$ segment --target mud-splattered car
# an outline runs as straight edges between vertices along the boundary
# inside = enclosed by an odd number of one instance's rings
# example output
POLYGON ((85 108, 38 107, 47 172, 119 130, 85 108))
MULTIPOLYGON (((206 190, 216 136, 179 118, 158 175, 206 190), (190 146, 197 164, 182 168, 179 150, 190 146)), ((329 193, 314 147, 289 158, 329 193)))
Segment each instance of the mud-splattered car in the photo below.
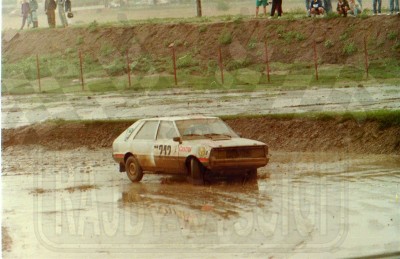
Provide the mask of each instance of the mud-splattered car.
POLYGON ((240 137, 227 125, 220 119, 216 117, 189 116, 187 117, 171 117, 144 119, 137 121, 116 138, 113 144, 113 158, 119 165, 119 172, 126 172, 131 182, 138 182, 142 179, 144 171, 159 173, 187 175, 193 183, 202 184, 206 173, 219 174, 240 174, 249 179, 255 179, 257 175, 257 168, 265 166, 268 162, 268 147, 265 143, 240 137))

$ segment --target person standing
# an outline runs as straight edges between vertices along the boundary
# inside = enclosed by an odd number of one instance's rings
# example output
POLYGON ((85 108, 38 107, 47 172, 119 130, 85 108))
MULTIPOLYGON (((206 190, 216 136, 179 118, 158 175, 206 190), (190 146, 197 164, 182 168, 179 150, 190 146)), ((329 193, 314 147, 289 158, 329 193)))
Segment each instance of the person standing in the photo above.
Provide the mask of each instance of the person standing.
MULTIPOLYGON (((24 27, 30 12, 29 4, 25 1, 27 0, 23 0, 21 4, 21 9, 22 21, 22 25, 20 29, 21 31, 24 27)), ((29 28, 29 25, 28 26, 29 28)))
POLYGON ((58 11, 62 26, 67 28, 68 24, 65 13, 65 0, 58 0, 58 11))
POLYGON ((332 7, 331 0, 324 0, 323 3, 324 9, 326 13, 330 13, 332 11, 332 7))
POLYGON ((273 0, 272 3, 271 12, 271 16, 269 18, 275 17, 274 16, 276 10, 278 13, 278 18, 281 17, 282 13, 282 0, 273 0))
POLYGON ((266 16, 266 6, 268 5, 268 1, 266 0, 256 0, 256 17, 258 17, 259 9, 259 7, 262 5, 263 6, 264 16, 266 16))
POLYGON ((382 1, 380 0, 373 0, 373 11, 374 15, 379 14, 377 15, 381 15, 381 5, 382 1))
POLYGON ((348 0, 338 0, 337 7, 337 11, 339 15, 344 15, 342 16, 347 17, 347 13, 350 8, 349 9, 349 5, 347 1, 348 0))
POLYGON ((349 13, 355 16, 356 16, 362 12, 362 10, 359 4, 354 1, 356 0, 350 0, 349 5, 349 13))
POLYGON ((310 2, 312 1, 308 0, 305 0, 305 3, 307 15, 309 18, 311 16, 310 11, 310 2))
POLYGON ((397 16, 398 15, 400 14, 399 9, 399 0, 389 0, 390 13, 387 15, 393 15, 396 11, 397 16))
POLYGON ((48 20, 49 27, 51 28, 55 28, 56 24, 55 17, 55 9, 57 8, 57 4, 56 4, 55 0, 45 0, 45 12, 47 16, 48 20))
POLYGON ((33 28, 37 28, 38 26, 38 19, 37 14, 38 4, 36 0, 30 0, 29 2, 30 12, 29 19, 28 23, 32 22, 33 26, 33 28))
POLYGON ((310 11, 312 16, 315 17, 317 15, 323 15, 324 13, 324 9, 321 0, 312 0, 310 6, 310 11))

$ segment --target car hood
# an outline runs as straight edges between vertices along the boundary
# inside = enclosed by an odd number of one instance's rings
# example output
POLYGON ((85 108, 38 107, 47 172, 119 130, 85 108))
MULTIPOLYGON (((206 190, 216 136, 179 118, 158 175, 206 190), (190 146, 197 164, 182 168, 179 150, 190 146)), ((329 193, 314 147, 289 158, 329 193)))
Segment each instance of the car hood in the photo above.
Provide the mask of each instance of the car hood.
POLYGON ((187 140, 183 141, 183 145, 187 144, 198 145, 204 145, 208 146, 212 148, 221 147, 227 147, 244 146, 263 145, 267 145, 264 143, 259 141, 243 138, 233 138, 227 139, 223 138, 225 139, 205 139, 187 140))

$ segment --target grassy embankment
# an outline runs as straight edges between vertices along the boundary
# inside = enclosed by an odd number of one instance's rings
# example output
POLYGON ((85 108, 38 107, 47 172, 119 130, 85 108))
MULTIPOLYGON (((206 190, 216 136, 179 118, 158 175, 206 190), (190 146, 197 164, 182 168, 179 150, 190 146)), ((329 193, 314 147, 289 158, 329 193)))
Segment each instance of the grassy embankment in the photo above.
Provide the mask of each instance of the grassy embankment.
MULTIPOLYGON (((319 64, 319 80, 315 80, 314 64, 309 62, 305 63, 297 62, 291 64, 276 62, 270 63, 271 77, 271 82, 267 81, 265 64, 255 64, 245 60, 224 60, 225 81, 222 85, 217 59, 206 61, 196 60, 197 49, 193 47, 186 52, 177 54, 178 87, 194 89, 217 89, 224 90, 239 89, 247 91, 270 88, 291 89, 305 89, 309 87, 345 87, 362 85, 366 86, 383 84, 400 85, 400 61, 395 56, 391 59, 371 60, 369 64, 369 77, 367 78, 362 60, 358 65, 328 64, 319 64)), ((105 44, 100 51, 101 57, 96 58, 85 56, 83 62, 85 85, 85 91, 92 92, 105 92, 126 90, 135 91, 161 90, 175 87, 171 57, 156 57, 145 54, 133 59, 130 64, 131 74, 131 86, 128 90, 128 82, 126 63, 125 50, 115 50, 112 46, 105 44), (106 65, 98 60, 111 60, 106 65)), ((63 53, 51 54, 40 57, 42 91, 48 93, 65 93, 81 91, 79 61, 76 50, 84 43, 83 37, 77 37, 76 45, 66 49, 63 53)), ((38 92, 36 58, 32 56, 12 64, 2 59, 2 94, 26 94, 38 92)), ((90 30, 96 31, 100 26, 130 26, 145 23, 199 23, 199 31, 207 29, 206 24, 211 21, 231 21, 239 23, 250 17, 229 15, 224 17, 175 19, 151 19, 144 21, 125 21, 121 24, 104 24, 100 25, 95 22, 85 26, 90 30)), ((282 44, 297 41, 301 43, 304 39, 304 34, 292 32, 285 32, 276 44, 282 44)), ((396 54, 400 49, 399 35, 394 31, 388 31, 386 37, 388 41, 393 42, 391 51, 396 54)), ((346 55, 349 59, 363 51, 350 43, 343 47, 341 55, 346 55)), ((220 34, 219 43, 226 46, 230 44, 232 39, 226 34, 220 34)), ((286 15, 284 19, 303 19, 304 15, 294 12, 286 15)), ((250 40, 246 47, 249 52, 254 50, 256 42, 250 40)), ((325 49, 331 48, 334 42, 327 40, 323 43, 325 49)), ((380 43, 371 38, 367 44, 375 46, 380 43)), ((331 15, 322 19, 333 19, 336 15, 331 15)), ((175 42, 176 45, 184 45, 186 42, 175 42)), ((347 31, 338 41, 345 39, 347 31)), ((355 19, 364 19, 363 16, 355 19)))

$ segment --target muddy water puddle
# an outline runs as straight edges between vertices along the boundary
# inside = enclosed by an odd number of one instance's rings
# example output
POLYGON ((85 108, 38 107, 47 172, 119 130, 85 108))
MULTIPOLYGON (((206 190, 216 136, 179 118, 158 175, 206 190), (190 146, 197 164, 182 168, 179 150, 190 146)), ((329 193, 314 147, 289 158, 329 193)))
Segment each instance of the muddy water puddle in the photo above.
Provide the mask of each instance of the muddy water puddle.
POLYGON ((8 252, 4 251, 4 257, 11 258, 33 254, 39 258, 57 257, 61 254, 70 257, 80 257, 82 253, 105 254, 112 257, 125 257, 133 252, 149 256, 155 253, 176 256, 182 253, 195 254, 201 253, 208 254, 217 252, 227 256, 250 254, 264 258, 266 254, 280 256, 294 253, 314 257, 326 256, 339 257, 378 254, 398 251, 400 247, 398 233, 400 229, 400 160, 398 156, 354 155, 335 153, 297 153, 273 152, 271 162, 268 166, 259 170, 257 183, 248 183, 235 179, 218 179, 205 186, 191 186, 184 177, 153 175, 145 175, 141 183, 131 184, 125 174, 119 173, 117 167, 113 162, 108 149, 93 150, 81 149, 66 151, 52 151, 33 146, 29 147, 12 147, 3 151, 2 185, 3 189, 3 223, 12 241, 8 252))

